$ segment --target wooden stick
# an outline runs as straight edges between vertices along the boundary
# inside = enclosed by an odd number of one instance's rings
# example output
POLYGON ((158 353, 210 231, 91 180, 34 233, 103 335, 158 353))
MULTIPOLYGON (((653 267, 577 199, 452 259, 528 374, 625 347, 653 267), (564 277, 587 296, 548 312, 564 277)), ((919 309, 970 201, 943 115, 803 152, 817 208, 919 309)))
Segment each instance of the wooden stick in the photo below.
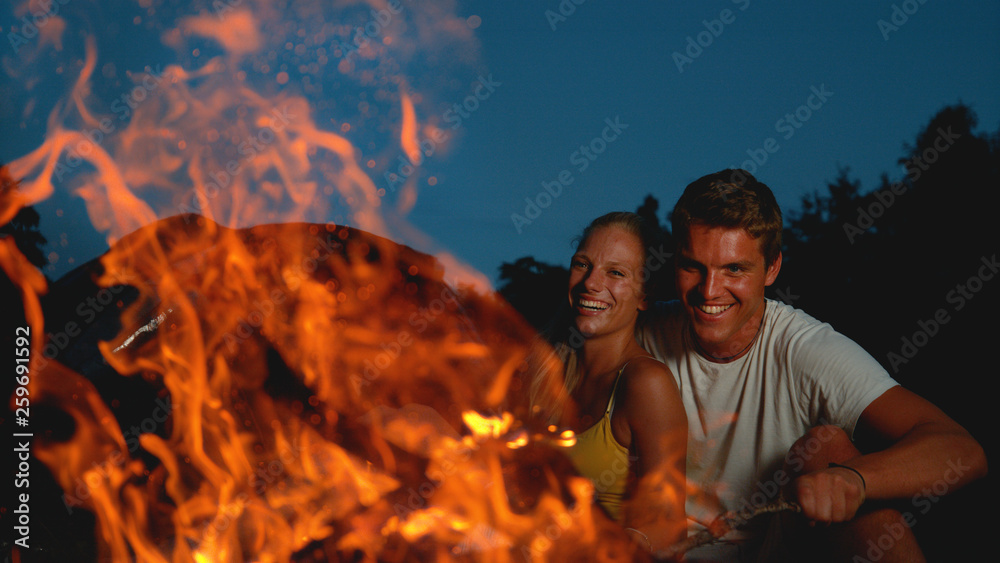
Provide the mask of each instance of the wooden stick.
POLYGON ((719 516, 704 530, 679 542, 667 549, 655 554, 657 559, 677 559, 684 553, 697 547, 715 542, 731 531, 743 526, 752 519, 763 514, 768 514, 786 511, 801 512, 801 507, 796 503, 779 498, 775 502, 751 509, 745 509, 734 513, 728 512, 719 516))

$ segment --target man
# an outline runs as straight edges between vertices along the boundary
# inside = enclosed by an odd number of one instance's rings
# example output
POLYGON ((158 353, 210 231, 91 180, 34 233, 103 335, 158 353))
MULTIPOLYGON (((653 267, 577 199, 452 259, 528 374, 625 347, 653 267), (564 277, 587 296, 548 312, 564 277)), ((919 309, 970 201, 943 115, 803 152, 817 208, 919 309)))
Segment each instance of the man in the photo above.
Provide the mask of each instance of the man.
POLYGON ((797 309, 764 297, 765 288, 775 281, 781 266, 781 212, 769 188, 743 170, 726 170, 700 178, 686 187, 671 216, 677 244, 675 279, 680 301, 659 305, 640 329, 641 344, 671 369, 679 387, 689 420, 687 477, 697 489, 688 493, 688 520, 704 526, 726 511, 748 511, 783 499, 799 503, 802 514, 773 521, 769 531, 760 526, 726 536, 727 543, 691 551, 687 560, 729 560, 784 556, 799 560, 820 561, 819 554, 844 561, 867 554, 869 540, 890 532, 893 546, 880 555, 880 561, 922 561, 920 551, 902 515, 879 501, 908 499, 947 476, 952 490, 986 474, 986 458, 980 445, 961 427, 932 404, 899 386, 869 354, 849 339, 797 309), (883 450, 862 455, 850 441, 856 429, 868 431, 892 444, 883 450))

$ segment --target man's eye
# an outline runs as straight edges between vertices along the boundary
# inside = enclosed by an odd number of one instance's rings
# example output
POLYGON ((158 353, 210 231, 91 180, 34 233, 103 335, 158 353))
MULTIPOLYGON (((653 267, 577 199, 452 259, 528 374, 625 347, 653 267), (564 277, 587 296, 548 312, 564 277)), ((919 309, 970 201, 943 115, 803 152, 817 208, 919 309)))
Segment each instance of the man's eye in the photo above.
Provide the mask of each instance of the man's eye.
POLYGON ((619 270, 612 270, 610 273, 615 276, 622 277, 626 276, 625 275, 625 273, 619 270))
POLYGON ((728 266, 728 271, 732 273, 739 273, 743 271, 743 268, 739 265, 734 265, 736 264, 728 266))
POLYGON ((571 263, 571 267, 576 268, 587 268, 587 264, 585 262, 581 261, 572 261, 571 263))

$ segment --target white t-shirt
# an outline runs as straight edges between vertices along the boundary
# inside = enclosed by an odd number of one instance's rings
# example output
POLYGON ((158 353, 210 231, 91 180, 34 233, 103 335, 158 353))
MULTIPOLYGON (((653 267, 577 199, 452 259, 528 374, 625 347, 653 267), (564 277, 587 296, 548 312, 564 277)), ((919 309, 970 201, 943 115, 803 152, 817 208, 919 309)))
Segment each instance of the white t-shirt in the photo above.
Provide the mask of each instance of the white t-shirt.
MULTIPOLYGON (((896 384, 882 366, 856 343, 800 310, 773 300, 767 300, 762 329, 746 355, 725 365, 707 360, 695 350, 680 302, 658 303, 639 329, 641 344, 673 372, 685 407, 689 426, 687 480, 696 487, 688 492, 687 509, 688 518, 705 526, 725 511, 764 505, 776 499, 780 488, 791 479, 781 470, 789 448, 812 427, 828 423, 844 429, 850 437, 865 407, 896 384)), ((792 468, 802 462, 789 455, 792 468)))

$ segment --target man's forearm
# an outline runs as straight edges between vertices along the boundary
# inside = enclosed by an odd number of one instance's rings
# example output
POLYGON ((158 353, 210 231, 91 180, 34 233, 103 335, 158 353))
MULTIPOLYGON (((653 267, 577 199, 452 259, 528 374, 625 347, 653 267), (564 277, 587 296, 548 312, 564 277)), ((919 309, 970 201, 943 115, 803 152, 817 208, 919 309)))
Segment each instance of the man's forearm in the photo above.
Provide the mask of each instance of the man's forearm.
POLYGON ((987 474, 987 462, 983 449, 969 433, 956 423, 928 422, 915 427, 896 443, 887 449, 858 457, 844 464, 856 469, 864 477, 866 488, 865 493, 867 498, 881 500, 907 498, 919 495, 939 494, 944 487, 949 493, 987 474))

